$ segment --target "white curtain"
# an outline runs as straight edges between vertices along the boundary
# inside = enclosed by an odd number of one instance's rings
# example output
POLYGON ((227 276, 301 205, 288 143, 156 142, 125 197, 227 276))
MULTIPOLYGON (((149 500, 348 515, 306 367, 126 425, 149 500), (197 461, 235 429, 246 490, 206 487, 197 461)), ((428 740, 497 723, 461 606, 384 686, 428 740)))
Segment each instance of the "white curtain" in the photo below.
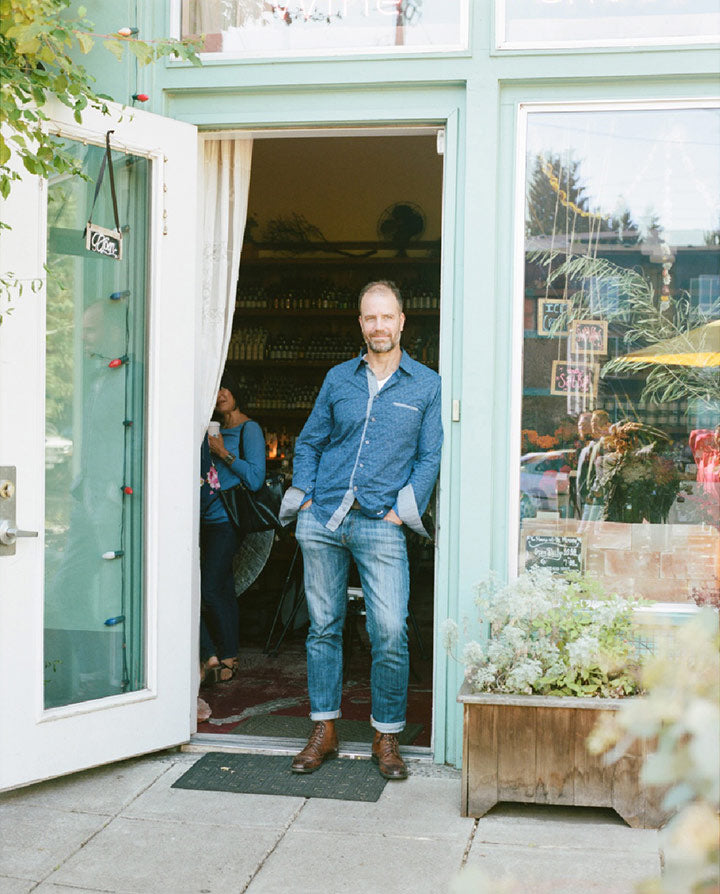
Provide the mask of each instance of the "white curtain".
POLYGON ((246 220, 252 149, 252 140, 229 140, 204 140, 200 232, 202 247, 202 312, 197 383, 198 428, 196 435, 198 444, 204 435, 214 407, 231 335, 241 251, 246 220))

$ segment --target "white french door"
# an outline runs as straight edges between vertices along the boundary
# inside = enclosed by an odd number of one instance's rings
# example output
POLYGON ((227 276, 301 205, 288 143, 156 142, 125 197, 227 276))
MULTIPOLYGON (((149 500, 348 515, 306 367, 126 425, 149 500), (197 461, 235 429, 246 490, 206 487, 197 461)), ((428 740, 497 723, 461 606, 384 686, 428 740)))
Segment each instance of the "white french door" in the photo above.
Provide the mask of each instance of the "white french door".
MULTIPOLYGON (((0 790, 185 742, 194 728, 193 662, 196 634, 192 604, 196 559, 194 510, 196 474, 194 431, 196 284, 196 199, 197 135, 195 127, 143 112, 114 107, 110 116, 86 113, 80 126, 62 106, 53 110, 53 127, 88 178, 60 176, 45 181, 22 171, 0 213, 12 229, 2 232, 0 272, 6 282, 0 301, 0 627, 0 790), (89 249, 83 236, 106 151, 106 134, 109 130, 122 258, 89 249)), ((93 212, 93 224, 116 230, 107 164, 93 212)))

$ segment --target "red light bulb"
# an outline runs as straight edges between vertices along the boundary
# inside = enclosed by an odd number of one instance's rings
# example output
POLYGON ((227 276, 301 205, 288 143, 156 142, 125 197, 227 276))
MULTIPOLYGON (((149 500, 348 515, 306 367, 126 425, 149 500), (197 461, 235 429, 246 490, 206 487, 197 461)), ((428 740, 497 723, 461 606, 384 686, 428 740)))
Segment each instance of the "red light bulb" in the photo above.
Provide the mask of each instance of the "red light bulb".
POLYGON ((134 94, 132 98, 133 98, 134 101, 145 102, 149 100, 149 95, 148 95, 144 93, 137 93, 139 94, 134 94))

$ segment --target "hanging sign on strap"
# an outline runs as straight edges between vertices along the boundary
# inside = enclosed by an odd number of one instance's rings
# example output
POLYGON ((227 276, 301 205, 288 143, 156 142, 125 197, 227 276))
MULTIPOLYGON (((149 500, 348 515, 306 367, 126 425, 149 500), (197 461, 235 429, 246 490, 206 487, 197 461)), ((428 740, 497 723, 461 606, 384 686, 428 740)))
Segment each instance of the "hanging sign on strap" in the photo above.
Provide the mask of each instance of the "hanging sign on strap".
POLYGON ((122 233, 120 228, 115 187, 113 166, 111 154, 110 135, 115 131, 109 130, 106 134, 106 152, 103 158, 99 172, 89 218, 85 230, 85 244, 88 251, 94 252, 116 260, 122 260, 122 233), (92 217, 94 209, 102 183, 106 166, 108 167, 115 226, 115 230, 110 230, 92 223, 92 217))

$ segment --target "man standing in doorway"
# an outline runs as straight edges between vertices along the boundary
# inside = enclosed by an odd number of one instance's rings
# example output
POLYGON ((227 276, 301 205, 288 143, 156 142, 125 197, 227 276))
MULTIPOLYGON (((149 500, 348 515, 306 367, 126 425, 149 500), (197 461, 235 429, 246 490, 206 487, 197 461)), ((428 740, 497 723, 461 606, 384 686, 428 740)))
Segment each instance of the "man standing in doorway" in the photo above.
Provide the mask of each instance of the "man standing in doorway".
POLYGON ((399 345, 405 321, 400 292, 392 282, 382 281, 367 284, 359 296, 359 323, 368 352, 329 370, 307 423, 296 441, 292 484, 284 498, 279 517, 286 524, 297 515, 296 537, 303 552, 305 589, 311 623, 307 639, 308 683, 313 730, 305 748, 292 761, 293 772, 311 773, 337 754, 338 742, 334 721, 341 716, 342 676, 342 632, 345 619, 350 558, 354 559, 360 575, 372 652, 371 685, 372 712, 370 720, 375 732, 371 755, 386 779, 406 779, 407 770, 398 748, 398 734, 405 726, 409 662, 406 625, 409 593, 409 575, 404 525, 427 537, 421 520, 438 473, 442 440, 440 376, 411 358, 399 345))

